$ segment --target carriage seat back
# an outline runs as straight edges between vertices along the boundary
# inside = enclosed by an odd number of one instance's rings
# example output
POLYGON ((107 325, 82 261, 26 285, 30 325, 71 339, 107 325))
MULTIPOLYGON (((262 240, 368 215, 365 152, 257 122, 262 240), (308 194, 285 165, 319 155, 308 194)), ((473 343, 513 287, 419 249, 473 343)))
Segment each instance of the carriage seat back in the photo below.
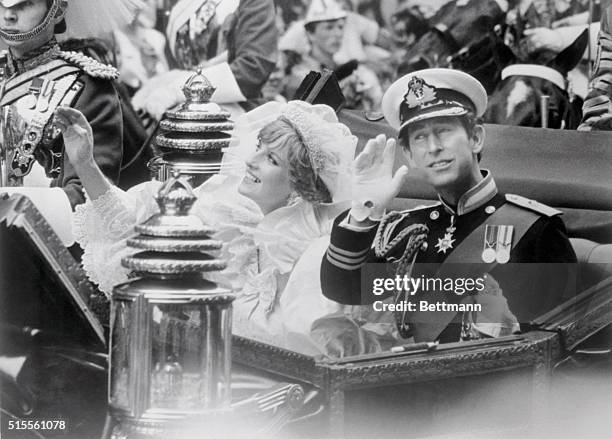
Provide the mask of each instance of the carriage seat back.
POLYGON ((612 244, 600 244, 590 240, 578 238, 569 238, 577 257, 579 272, 580 291, 608 277, 612 276, 612 244))

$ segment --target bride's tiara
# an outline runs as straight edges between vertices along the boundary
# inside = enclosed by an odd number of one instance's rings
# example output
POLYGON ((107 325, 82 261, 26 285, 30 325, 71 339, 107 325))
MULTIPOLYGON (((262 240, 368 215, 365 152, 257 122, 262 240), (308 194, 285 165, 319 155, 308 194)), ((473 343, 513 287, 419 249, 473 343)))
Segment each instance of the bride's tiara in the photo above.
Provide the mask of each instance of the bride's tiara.
POLYGON ((318 144, 316 135, 313 134, 311 128, 314 121, 310 120, 308 114, 301 108, 296 105, 289 105, 282 113, 280 117, 292 126, 295 130, 302 143, 307 149, 313 171, 317 174, 324 169, 327 157, 318 144))

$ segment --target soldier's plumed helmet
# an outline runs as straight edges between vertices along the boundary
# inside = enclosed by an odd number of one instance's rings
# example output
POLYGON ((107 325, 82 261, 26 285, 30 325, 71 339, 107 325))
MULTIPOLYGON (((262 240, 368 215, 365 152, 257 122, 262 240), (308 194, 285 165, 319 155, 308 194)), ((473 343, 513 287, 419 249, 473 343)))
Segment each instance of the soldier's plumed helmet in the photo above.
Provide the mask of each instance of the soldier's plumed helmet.
POLYGON ((399 131, 410 123, 438 117, 472 115, 480 118, 484 113, 487 105, 487 95, 485 89, 479 81, 467 73, 456 70, 440 68, 422 70, 410 73, 400 78, 389 87, 382 99, 382 111, 387 121, 391 126, 399 131))

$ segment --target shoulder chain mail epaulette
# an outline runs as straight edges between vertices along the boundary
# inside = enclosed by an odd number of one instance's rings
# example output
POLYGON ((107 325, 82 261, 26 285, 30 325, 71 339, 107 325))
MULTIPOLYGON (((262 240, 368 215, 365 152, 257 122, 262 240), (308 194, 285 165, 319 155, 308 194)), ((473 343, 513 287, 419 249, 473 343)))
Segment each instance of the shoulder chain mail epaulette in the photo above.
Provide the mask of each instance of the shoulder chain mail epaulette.
POLYGON ((79 52, 71 51, 60 51, 59 56, 60 58, 81 68, 84 72, 93 77, 104 79, 117 79, 119 76, 119 72, 115 67, 104 64, 94 59, 79 52))

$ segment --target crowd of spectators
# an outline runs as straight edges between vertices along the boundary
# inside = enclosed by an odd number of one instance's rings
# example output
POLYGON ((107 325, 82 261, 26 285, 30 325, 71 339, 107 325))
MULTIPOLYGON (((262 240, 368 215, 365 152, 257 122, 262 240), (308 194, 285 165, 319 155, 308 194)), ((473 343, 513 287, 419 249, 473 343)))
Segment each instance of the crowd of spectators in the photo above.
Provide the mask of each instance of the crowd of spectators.
MULTIPOLYGON (((422 34, 430 30, 440 8, 450 1, 461 7, 473 0, 274 0, 278 48, 275 65, 261 89, 260 103, 273 100, 284 101, 292 99, 300 83, 309 71, 333 70, 338 78, 348 108, 378 111, 382 94, 398 76, 398 67, 405 61, 406 52, 422 34)), ((600 11, 605 7, 597 0, 495 0, 505 14, 505 24, 516 27, 519 17, 523 25, 521 40, 513 42, 516 48, 526 53, 537 53, 545 50, 559 53, 573 41, 580 32, 589 27, 591 41, 581 63, 569 76, 569 92, 583 98, 587 95, 588 80, 592 65, 596 58, 600 11)), ((143 9, 130 28, 115 32, 114 41, 119 66, 124 83, 135 93, 150 78, 167 72, 172 64, 170 53, 165 42, 167 38, 166 23, 162 23, 164 14, 156 0, 145 0, 143 9)), ((508 32, 504 35, 497 26, 496 30, 507 42, 508 32)), ((203 60, 202 65, 212 65, 214 60, 203 60)))

